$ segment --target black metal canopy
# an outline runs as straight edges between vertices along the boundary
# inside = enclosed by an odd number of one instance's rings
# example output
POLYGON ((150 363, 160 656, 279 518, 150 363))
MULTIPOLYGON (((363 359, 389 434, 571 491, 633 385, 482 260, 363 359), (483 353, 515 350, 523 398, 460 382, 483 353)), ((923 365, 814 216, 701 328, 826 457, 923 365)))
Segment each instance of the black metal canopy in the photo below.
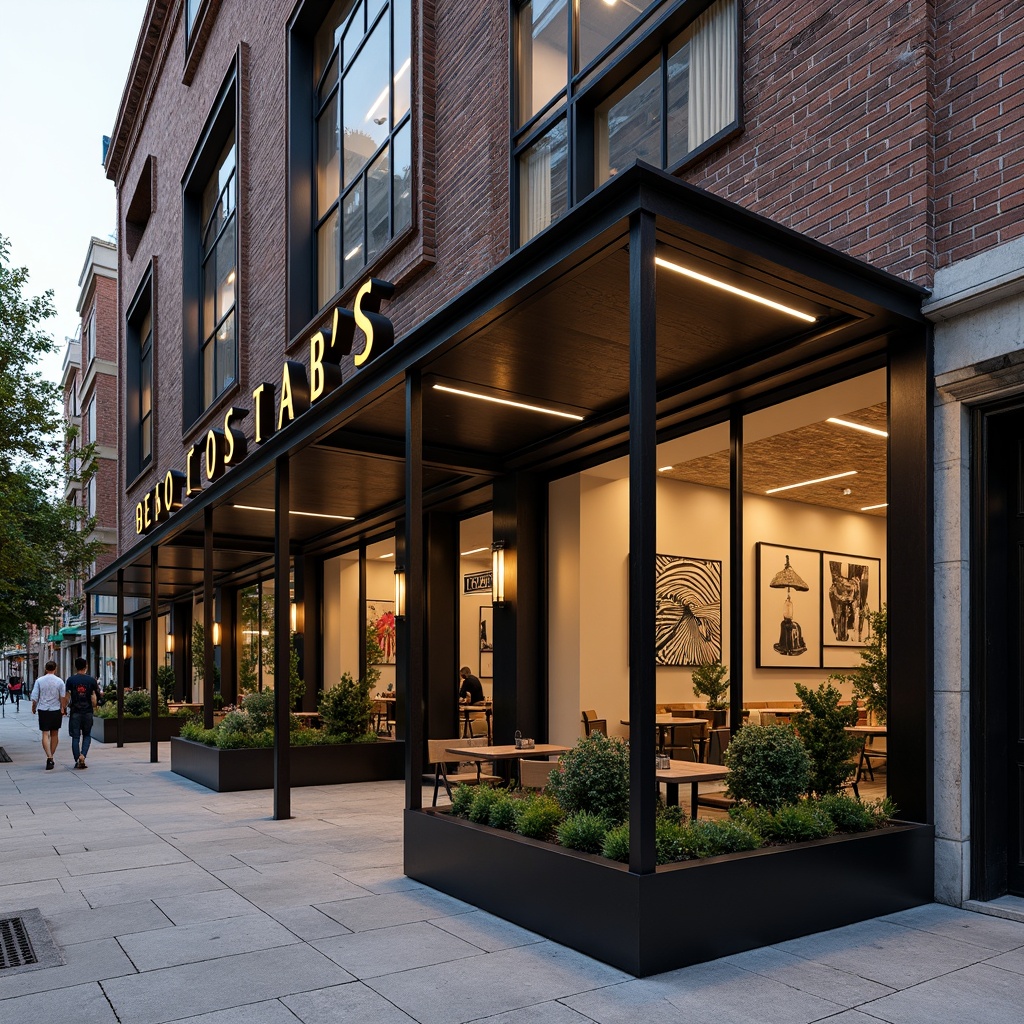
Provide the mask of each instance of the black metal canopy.
POLYGON ((640 208, 655 214, 658 264, 657 280, 657 402, 660 431, 682 433, 687 422, 719 415, 739 400, 753 405, 798 379, 844 372, 842 368, 874 358, 882 364, 890 337, 908 328, 920 329, 923 290, 643 164, 616 176, 555 224, 411 330, 386 352, 131 547, 86 586, 91 593, 115 594, 118 571, 123 569, 126 595, 148 595, 151 546, 159 545, 160 592, 170 601, 203 585, 203 508, 213 507, 215 582, 264 571, 273 561, 274 460, 287 453, 291 464, 292 549, 325 552, 343 549, 387 530, 404 514, 405 372, 414 367, 423 373, 424 506, 466 511, 488 501, 493 477, 522 468, 557 476, 577 464, 621 454, 628 432, 629 360, 629 217, 640 208), (719 286, 752 293, 815 318, 812 323, 719 286), (517 402, 521 405, 498 404, 440 388, 517 402), (578 415, 574 421, 520 405, 578 415), (678 266, 719 284, 679 272, 678 266))

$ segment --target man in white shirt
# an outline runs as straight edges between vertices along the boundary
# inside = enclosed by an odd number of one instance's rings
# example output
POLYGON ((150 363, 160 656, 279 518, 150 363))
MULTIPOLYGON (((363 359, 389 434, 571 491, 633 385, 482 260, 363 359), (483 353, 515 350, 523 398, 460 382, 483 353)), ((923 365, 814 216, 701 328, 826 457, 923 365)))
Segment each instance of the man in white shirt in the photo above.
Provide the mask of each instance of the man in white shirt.
POLYGON ((52 770, 54 766, 54 755, 58 744, 61 725, 67 702, 65 682, 56 673, 57 663, 50 661, 45 664, 45 674, 36 679, 31 693, 32 713, 38 713, 39 725, 43 750, 46 755, 46 770, 52 770))

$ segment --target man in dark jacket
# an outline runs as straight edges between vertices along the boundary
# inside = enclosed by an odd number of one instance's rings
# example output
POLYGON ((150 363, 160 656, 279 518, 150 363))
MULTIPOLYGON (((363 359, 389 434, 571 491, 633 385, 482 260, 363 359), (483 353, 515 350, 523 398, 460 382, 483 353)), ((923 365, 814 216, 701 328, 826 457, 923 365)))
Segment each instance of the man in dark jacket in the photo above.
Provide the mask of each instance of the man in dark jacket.
POLYGON ((99 688, 96 678, 85 673, 87 663, 85 659, 79 657, 75 662, 76 673, 69 678, 66 683, 69 702, 70 728, 73 755, 76 769, 87 769, 86 759, 91 743, 91 732, 93 721, 93 712, 98 702, 99 688))
POLYGON ((460 675, 462 680, 459 692, 460 702, 466 704, 474 704, 483 702, 484 696, 482 685, 480 681, 471 671, 469 667, 465 666, 460 669, 460 675))

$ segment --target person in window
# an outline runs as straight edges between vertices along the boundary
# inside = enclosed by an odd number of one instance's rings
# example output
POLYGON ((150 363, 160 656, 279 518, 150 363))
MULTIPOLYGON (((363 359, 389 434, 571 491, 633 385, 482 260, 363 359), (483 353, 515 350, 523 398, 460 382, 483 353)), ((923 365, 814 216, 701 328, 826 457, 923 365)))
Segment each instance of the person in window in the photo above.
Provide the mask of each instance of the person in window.
POLYGON ((482 703, 484 699, 483 689, 480 680, 471 671, 469 667, 464 666, 460 669, 461 683, 459 694, 459 699, 461 704, 469 704, 482 703))

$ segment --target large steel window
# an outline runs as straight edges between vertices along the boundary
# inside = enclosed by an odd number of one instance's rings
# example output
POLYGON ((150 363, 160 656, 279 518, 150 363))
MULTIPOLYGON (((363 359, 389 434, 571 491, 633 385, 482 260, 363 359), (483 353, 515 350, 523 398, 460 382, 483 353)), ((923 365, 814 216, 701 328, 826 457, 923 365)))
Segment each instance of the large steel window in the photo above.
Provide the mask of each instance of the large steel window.
MULTIPOLYGON (((130 482, 152 462, 154 447, 154 360, 153 271, 152 266, 147 272, 130 305, 126 318, 125 345, 125 398, 126 482, 130 482)), ((96 442, 95 403, 94 399, 89 406, 88 424, 89 442, 96 442)))
POLYGON ((521 245, 550 225, 593 188, 637 160, 670 169, 678 169, 738 126, 739 0, 716 0, 679 32, 678 23, 690 4, 675 0, 621 0, 528 0, 519 7, 516 31, 515 131, 513 141, 518 183, 518 240, 521 245))
POLYGON ((411 52, 411 0, 337 0, 315 35, 313 48, 315 183, 315 242, 318 309, 326 305, 337 291, 353 283, 366 265, 412 223, 411 52))

